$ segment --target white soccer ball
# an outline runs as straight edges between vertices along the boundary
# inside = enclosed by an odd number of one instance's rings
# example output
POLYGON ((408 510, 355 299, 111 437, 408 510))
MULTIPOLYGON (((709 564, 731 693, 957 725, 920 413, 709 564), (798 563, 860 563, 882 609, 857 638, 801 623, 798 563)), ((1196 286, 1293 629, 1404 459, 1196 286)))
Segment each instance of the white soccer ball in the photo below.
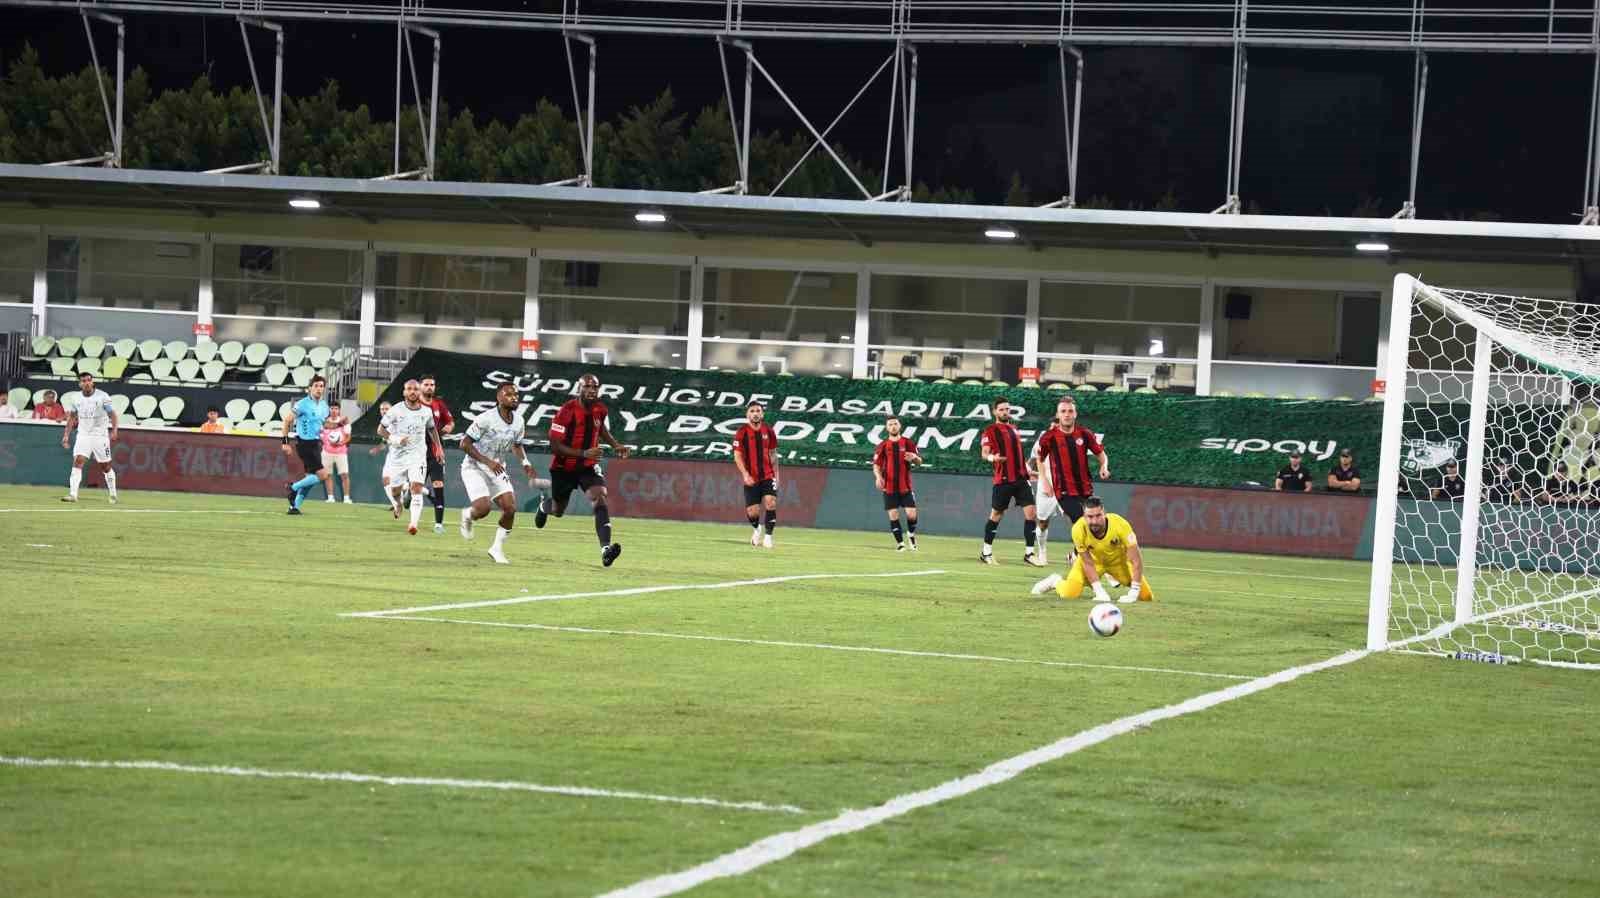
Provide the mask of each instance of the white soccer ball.
POLYGON ((1093 607, 1088 616, 1088 624, 1091 631, 1100 637, 1110 637, 1116 635, 1122 627, 1123 617, 1122 611, 1115 604, 1107 603, 1100 603, 1093 607))

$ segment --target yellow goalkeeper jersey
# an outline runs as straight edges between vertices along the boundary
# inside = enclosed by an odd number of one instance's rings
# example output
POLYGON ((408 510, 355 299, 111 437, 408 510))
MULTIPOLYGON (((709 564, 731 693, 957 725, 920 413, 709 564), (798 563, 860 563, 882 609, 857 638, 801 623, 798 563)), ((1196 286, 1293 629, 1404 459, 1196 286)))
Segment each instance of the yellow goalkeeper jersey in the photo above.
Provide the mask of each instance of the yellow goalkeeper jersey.
POLYGON ((1098 538, 1091 533, 1087 519, 1081 518, 1072 527, 1072 539, 1078 553, 1089 552, 1097 568, 1103 571, 1126 568, 1128 547, 1137 545, 1136 535, 1127 520, 1118 514, 1108 513, 1105 535, 1098 538))

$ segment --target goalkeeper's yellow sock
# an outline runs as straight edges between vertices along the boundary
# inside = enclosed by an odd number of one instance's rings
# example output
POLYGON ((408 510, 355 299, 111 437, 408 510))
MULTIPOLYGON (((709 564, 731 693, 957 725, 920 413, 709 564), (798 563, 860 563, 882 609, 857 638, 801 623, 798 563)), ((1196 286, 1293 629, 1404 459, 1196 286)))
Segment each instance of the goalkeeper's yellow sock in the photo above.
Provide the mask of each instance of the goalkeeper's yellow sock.
POLYGON ((1147 578, 1141 577, 1140 584, 1140 593, 1138 597, 1139 601, 1154 601, 1155 597, 1153 591, 1150 586, 1147 578))
POLYGON ((1058 596, 1064 599, 1074 599, 1080 596, 1084 587, 1084 573, 1082 567, 1081 560, 1076 560, 1067 576, 1056 585, 1056 589, 1058 596))

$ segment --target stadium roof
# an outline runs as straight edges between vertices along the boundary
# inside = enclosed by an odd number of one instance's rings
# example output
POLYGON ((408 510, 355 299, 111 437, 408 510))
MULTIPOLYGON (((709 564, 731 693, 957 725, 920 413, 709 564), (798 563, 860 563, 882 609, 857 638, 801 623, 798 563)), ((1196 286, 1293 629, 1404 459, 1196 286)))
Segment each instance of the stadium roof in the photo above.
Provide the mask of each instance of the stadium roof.
POLYGON ((1357 241, 1387 242, 1396 258, 1566 263, 1600 258, 1600 227, 1552 224, 1185 213, 881 202, 508 184, 314 178, 0 164, 0 202, 28 203, 36 206, 141 211, 157 208, 203 215, 301 215, 288 206, 290 198, 311 196, 322 202, 322 214, 346 215, 366 221, 445 221, 558 228, 640 231, 634 215, 645 208, 665 212, 672 226, 706 238, 721 236, 845 240, 863 243, 982 244, 986 226, 1003 223, 1014 228, 1026 246, 1336 256, 1353 255, 1357 241))

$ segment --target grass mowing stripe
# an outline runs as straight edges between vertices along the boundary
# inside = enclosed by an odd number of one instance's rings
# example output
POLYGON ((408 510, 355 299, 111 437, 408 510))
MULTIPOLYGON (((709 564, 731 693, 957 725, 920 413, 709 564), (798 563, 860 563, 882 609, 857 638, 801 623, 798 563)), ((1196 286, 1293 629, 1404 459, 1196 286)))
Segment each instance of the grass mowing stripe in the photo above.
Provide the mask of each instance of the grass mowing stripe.
POLYGON ((615 590, 514 597, 512 598, 373 611, 341 613, 341 617, 381 617, 438 611, 457 610, 579 598, 623 596, 675 591, 725 589, 798 581, 850 578, 882 578, 926 576, 947 573, 939 568, 918 571, 872 573, 835 573, 794 575, 704 584, 681 584, 628 588, 615 590))
POLYGON ((415 786, 533 792, 584 797, 641 800, 718 807, 718 808, 802 814, 805 810, 791 805, 774 805, 758 802, 738 802, 699 797, 670 796, 621 790, 609 790, 577 786, 556 786, 514 781, 498 781, 426 777, 392 776, 338 772, 268 770, 227 765, 189 765, 157 761, 98 761, 75 759, 37 758, 0 755, 0 765, 27 768, 63 768, 156 771, 260 778, 380 784, 395 786, 415 786))
POLYGON ((1149 565, 1151 572, 1172 571, 1188 573, 1215 574, 1239 578, 1256 577, 1352 584, 1366 586, 1370 581, 1360 579, 1325 577, 1295 574, 1270 573, 1237 568, 1230 570, 1189 568, 1160 565, 1149 565))
POLYGON ((147 514, 204 514, 227 515, 266 515, 275 513, 254 510, 202 509, 151 509, 129 508, 89 508, 73 507, 67 507, 0 508, 0 513, 80 513, 147 514))
POLYGON ((771 836, 687 870, 648 879, 605 893, 600 898, 663 898, 716 879, 740 875, 785 858, 829 838, 862 830, 917 809, 952 799, 1010 780, 1027 770, 1157 722, 1197 712, 1286 683, 1308 674, 1352 663, 1369 655, 1367 650, 1353 650, 1320 662, 1291 668, 1172 705, 1125 717, 992 764, 980 771, 919 792, 898 796, 871 809, 846 811, 832 819, 771 836))
POLYGON ((637 636, 791 648, 799 648, 959 660, 1135 672, 1174 674, 1222 679, 1249 680, 1250 676, 1162 668, 1024 659, 972 654, 951 653, 818 643, 811 643, 648 631, 591 628, 520 623, 478 621, 462 619, 396 615, 390 614, 377 619, 460 624, 503 628, 605 635, 637 636))

